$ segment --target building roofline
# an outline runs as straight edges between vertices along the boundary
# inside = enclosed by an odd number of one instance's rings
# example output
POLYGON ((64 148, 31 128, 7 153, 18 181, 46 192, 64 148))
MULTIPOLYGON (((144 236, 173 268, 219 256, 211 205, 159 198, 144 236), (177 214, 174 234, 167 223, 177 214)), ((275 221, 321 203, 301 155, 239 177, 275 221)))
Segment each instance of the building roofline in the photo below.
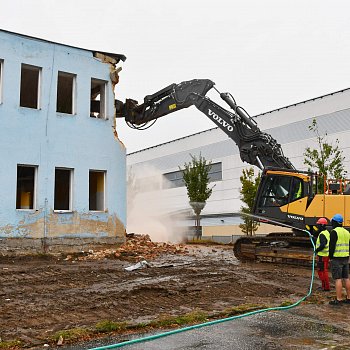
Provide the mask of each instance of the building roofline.
MULTIPOLYGON (((260 116, 267 115, 267 114, 286 109, 310 102, 325 98, 326 97, 342 93, 346 91, 350 90, 350 88, 347 88, 340 90, 313 98, 309 99, 293 104, 278 108, 265 112, 259 114, 252 117, 252 118, 256 118, 260 116)), ((138 153, 147 150, 165 145, 166 144, 180 140, 196 135, 203 133, 208 132, 215 129, 218 129, 218 127, 214 127, 209 129, 192 134, 163 143, 149 147, 136 151, 129 153, 126 155, 130 155, 138 153)))
POLYGON ((6 33, 23 37, 29 39, 31 39, 48 43, 53 44, 55 44, 71 48, 87 51, 94 53, 92 54, 99 53, 114 58, 117 62, 117 64, 120 60, 124 62, 126 60, 126 56, 122 54, 112 53, 102 51, 87 49, 70 45, 60 43, 40 38, 27 35, 10 31, 6 30, 0 28, 0 32, 2 32, 6 33))
POLYGON ((289 108, 299 105, 303 104, 317 100, 322 99, 326 97, 341 93, 350 90, 350 88, 347 88, 340 90, 313 98, 309 99, 299 102, 282 107, 274 109, 270 111, 264 112, 255 116, 254 117, 254 118, 260 116, 268 114, 274 112, 289 108))

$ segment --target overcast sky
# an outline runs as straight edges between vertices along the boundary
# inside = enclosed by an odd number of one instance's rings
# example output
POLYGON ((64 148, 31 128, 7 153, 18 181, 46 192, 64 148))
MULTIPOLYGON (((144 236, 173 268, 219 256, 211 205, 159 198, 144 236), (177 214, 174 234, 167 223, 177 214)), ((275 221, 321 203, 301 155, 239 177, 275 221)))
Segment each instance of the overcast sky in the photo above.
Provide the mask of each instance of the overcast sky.
MULTIPOLYGON (((350 2, 346 0, 293 0, 289 1, 275 0, 178 0, 174 1, 158 0, 105 0, 101 2, 88 0, 0 0, 0 28, 11 31, 84 48, 124 54, 128 59, 121 65, 120 82, 116 89, 116 99, 132 98, 142 102, 144 96, 155 92, 170 84, 197 78, 208 78, 214 81, 218 90, 230 92, 239 104, 253 115, 350 87, 350 2)), ((211 128, 216 126, 194 107, 161 118, 148 131, 139 131, 128 128, 123 120, 119 120, 117 126, 119 136, 126 146, 128 153, 211 128)), ((211 91, 208 96, 216 100, 215 93, 211 91)))

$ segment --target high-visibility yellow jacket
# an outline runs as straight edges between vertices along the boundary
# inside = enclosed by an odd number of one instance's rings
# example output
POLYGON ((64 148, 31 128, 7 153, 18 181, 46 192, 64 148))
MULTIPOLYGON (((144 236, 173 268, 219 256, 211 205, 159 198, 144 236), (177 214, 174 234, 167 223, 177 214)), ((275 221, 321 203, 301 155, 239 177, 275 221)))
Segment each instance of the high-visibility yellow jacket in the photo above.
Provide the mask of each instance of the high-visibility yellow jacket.
POLYGON ((320 256, 328 256, 329 254, 329 246, 330 234, 328 230, 323 230, 318 236, 316 243, 316 248, 317 250, 320 246, 321 245, 320 238, 321 235, 325 235, 323 236, 325 237, 327 242, 325 247, 321 250, 317 252, 317 255, 320 256))
POLYGON ((345 228, 341 227, 337 227, 333 230, 337 233, 337 240, 334 253, 333 256, 336 257, 349 257, 349 251, 350 233, 345 228))

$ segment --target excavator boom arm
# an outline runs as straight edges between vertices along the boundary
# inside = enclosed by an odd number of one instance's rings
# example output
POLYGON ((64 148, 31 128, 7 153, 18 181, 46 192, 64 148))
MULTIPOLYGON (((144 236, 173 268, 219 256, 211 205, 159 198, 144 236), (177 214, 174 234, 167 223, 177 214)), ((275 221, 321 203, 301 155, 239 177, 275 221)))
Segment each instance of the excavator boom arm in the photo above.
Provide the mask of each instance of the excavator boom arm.
POLYGON ((210 119, 234 141, 239 148, 241 160, 251 164, 257 166, 261 169, 268 167, 275 167, 289 169, 295 169, 289 160, 284 155, 280 145, 272 136, 261 131, 257 126, 255 120, 250 117, 243 108, 237 106, 230 94, 226 93, 220 93, 220 97, 231 107, 230 111, 223 108, 206 96, 207 92, 216 85, 211 80, 205 79, 194 79, 196 80, 186 81, 179 84, 172 84, 152 95, 148 95, 144 98, 144 102, 140 105, 134 100, 129 99, 124 103, 116 100, 117 117, 123 117, 129 123, 133 125, 143 125, 158 118, 181 109, 189 107, 193 105, 210 119))

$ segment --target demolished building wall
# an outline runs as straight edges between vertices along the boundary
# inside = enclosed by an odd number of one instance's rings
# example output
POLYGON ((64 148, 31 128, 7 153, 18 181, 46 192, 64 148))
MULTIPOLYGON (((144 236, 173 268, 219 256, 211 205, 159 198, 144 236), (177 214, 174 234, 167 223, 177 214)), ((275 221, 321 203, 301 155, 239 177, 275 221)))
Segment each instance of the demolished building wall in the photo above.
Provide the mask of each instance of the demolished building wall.
POLYGON ((64 245, 67 240, 74 246, 74 238, 89 242, 123 242, 125 238, 126 212, 125 148, 118 138, 115 129, 114 87, 116 83, 119 69, 116 65, 120 57, 59 44, 0 30, 0 139, 2 164, 0 168, 0 187, 1 191, 0 212, 0 245, 20 248, 24 238, 27 246, 50 248, 58 240, 64 245), (13 239, 12 244, 5 239, 13 239))

